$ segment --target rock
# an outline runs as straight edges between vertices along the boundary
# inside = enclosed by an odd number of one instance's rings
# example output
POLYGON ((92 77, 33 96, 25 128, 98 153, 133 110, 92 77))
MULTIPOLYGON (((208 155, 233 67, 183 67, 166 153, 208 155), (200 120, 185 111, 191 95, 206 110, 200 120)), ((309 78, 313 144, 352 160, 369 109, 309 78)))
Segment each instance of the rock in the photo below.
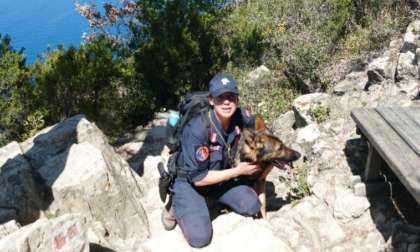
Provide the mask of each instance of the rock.
POLYGON ((373 62, 369 64, 368 69, 367 76, 368 74, 368 82, 372 84, 381 84, 384 80, 388 78, 390 79, 394 79, 397 66, 396 58, 387 56, 384 56, 373 61, 373 62))
POLYGON ((293 111, 289 111, 281 115, 274 121, 272 130, 274 135, 278 136, 287 146, 288 144, 288 139, 292 137, 294 132, 295 118, 293 111))
POLYGON ((398 65, 398 69, 397 67, 398 73, 397 80, 401 82, 414 81, 418 80, 420 75, 420 70, 417 62, 418 60, 416 57, 415 53, 410 52, 412 51, 408 51, 405 53, 401 53, 399 58, 398 65))
POLYGON ((332 204, 334 217, 340 220, 344 223, 351 221, 356 218, 360 217, 370 206, 370 204, 366 197, 355 196, 351 189, 342 189, 335 192, 334 198, 332 204))
POLYGON ((0 185, 2 189, 0 196, 0 205, 9 208, 15 209, 18 216, 14 217, 11 211, 2 215, 4 220, 16 218, 23 227, 45 217, 54 218, 59 218, 68 213, 84 215, 89 226, 96 226, 92 223, 100 223, 103 228, 91 228, 91 240, 100 242, 92 247, 99 250, 102 246, 110 248, 122 248, 119 244, 125 244, 124 240, 129 240, 133 237, 141 241, 150 237, 149 225, 146 214, 139 200, 148 188, 143 179, 130 168, 126 161, 116 154, 101 131, 93 124, 88 121, 82 114, 47 128, 21 144, 13 143, 0 150, 0 185), (120 242, 114 245, 112 241, 120 242))
POLYGON ((312 162, 316 162, 317 164, 318 169, 321 171, 333 168, 338 166, 342 159, 341 160, 341 155, 342 153, 338 151, 335 147, 336 146, 332 146, 327 142, 323 140, 320 141, 313 145, 312 150, 313 156, 314 158, 312 162))
POLYGON ((353 68, 353 72, 362 72, 366 70, 368 65, 368 63, 364 62, 360 62, 356 64, 353 68))
POLYGON ((315 120, 312 114, 310 109, 318 104, 318 102, 327 101, 326 103, 328 103, 328 94, 320 93, 313 93, 311 94, 303 95, 294 100, 294 101, 292 105, 292 109, 295 114, 295 123, 297 128, 301 128, 306 126, 307 125, 315 122, 315 120))
POLYGON ((292 251, 287 244, 276 237, 267 222, 263 220, 251 221, 241 221, 235 225, 226 225, 226 221, 224 220, 230 216, 221 216, 220 220, 219 220, 213 224, 216 225, 223 223, 224 228, 220 228, 219 230, 224 230, 223 234, 215 234, 215 238, 219 241, 219 250, 214 250, 217 251, 225 250, 232 251, 236 250, 239 251, 286 251, 292 251), (233 241, 242 241, 240 242, 231 242, 233 241), (236 227, 233 230, 232 227, 236 227))
POLYGON ((333 89, 333 94, 338 95, 336 96, 341 96, 347 93, 356 92, 363 89, 365 86, 367 82, 367 78, 361 78, 361 73, 356 72, 355 74, 354 72, 352 77, 349 73, 349 75, 352 79, 347 78, 347 75, 345 80, 338 83, 333 89), (356 77, 356 73, 358 79, 356 80, 351 80, 356 77))
POLYGON ((36 171, 43 166, 49 159, 66 151, 72 144, 76 143, 89 142, 94 146, 100 150, 102 150, 106 147, 107 143, 106 139, 102 132, 93 124, 88 121, 84 115, 79 115, 68 119, 54 126, 49 127, 41 131, 34 136, 21 144, 19 144, 25 157, 29 159, 29 162, 36 171))
POLYGON ((298 130, 296 133, 296 142, 300 144, 308 143, 312 143, 320 137, 320 135, 319 126, 316 124, 311 124, 307 126, 298 130))
POLYGON ((418 38, 419 33, 420 29, 420 20, 416 20, 408 25, 406 32, 404 36, 403 44, 401 49, 401 53, 403 53, 403 54, 407 52, 416 53, 417 48, 419 48, 420 42, 418 38))
POLYGON ((50 219, 42 218, 31 224, 21 228, 7 236, 3 237, 0 241, 0 246, 3 251, 63 251, 76 252, 89 251, 89 245, 87 237, 87 229, 86 222, 82 215, 66 214, 55 219, 50 219))
POLYGON ((400 53, 398 62, 397 73, 397 80, 402 82, 413 80, 418 80, 420 74, 420 70, 418 64, 417 50, 420 46, 420 42, 418 38, 420 33, 419 31, 420 25, 420 21, 417 20, 411 23, 410 23, 407 29, 405 34, 403 44, 400 53))
POLYGON ((270 73, 270 70, 266 67, 263 65, 255 69, 249 73, 248 74, 247 83, 251 84, 250 86, 254 86, 252 84, 259 79, 263 74, 267 74, 270 73))
POLYGON ((350 110, 355 107, 361 107, 363 106, 363 102, 358 98, 357 99, 353 97, 349 96, 341 96, 343 97, 338 97, 338 98, 331 101, 331 106, 330 104, 331 109, 330 116, 332 118, 348 118, 349 113, 350 115, 350 110))
POLYGON ((21 155, 23 154, 18 143, 15 141, 12 142, 0 149, 0 156, 6 157, 11 159, 15 157, 20 154, 21 155))
POLYGON ((17 220, 10 220, 10 221, 3 223, 5 224, 0 225, 0 240, 4 237, 5 237, 21 228, 21 226, 15 221, 17 220))
POLYGON ((305 198, 298 204, 293 209, 293 211, 298 213, 306 224, 312 228, 319 237, 322 240, 326 243, 325 246, 329 246, 333 244, 338 244, 345 239, 346 235, 339 225, 335 221, 327 206, 321 200, 314 196, 310 196, 305 198))
POLYGON ((74 144, 65 152, 52 158, 42 167, 38 170, 48 189, 54 198, 54 208, 48 210, 48 215, 56 217, 67 212, 81 214, 86 217, 88 222, 99 221, 103 224, 109 235, 120 237, 124 239, 136 236, 143 238, 149 237, 148 222, 144 210, 129 190, 119 171, 121 168, 117 162, 113 164, 109 158, 87 141, 79 144, 74 144))
POLYGON ((314 184, 311 190, 315 196, 316 196, 320 199, 326 201, 331 194, 331 186, 328 184, 322 181, 319 181, 314 184))
MULTIPOLYGON (((0 156, 0 186, 2 193, 0 193, 0 205, 4 208, 10 208, 17 209, 18 211, 17 221, 22 225, 26 225, 31 223, 44 216, 43 211, 43 204, 38 187, 33 176, 33 172, 30 165, 23 156, 16 151, 12 151, 14 158, 9 158, 5 156, 0 156)), ((3 153, 7 152, 10 148, 10 145, 8 145, 3 153)), ((12 146, 16 146, 13 142, 12 146)))

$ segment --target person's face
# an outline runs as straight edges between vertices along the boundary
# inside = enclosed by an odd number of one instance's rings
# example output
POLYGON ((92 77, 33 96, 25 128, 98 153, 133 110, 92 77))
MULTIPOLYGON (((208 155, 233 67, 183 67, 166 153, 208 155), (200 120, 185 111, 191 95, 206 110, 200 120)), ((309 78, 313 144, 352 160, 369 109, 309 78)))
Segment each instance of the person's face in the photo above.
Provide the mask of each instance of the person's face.
POLYGON ((220 95, 216 97, 209 96, 209 100, 210 104, 214 107, 214 110, 216 114, 219 119, 230 119, 235 112, 237 108, 237 106, 239 99, 237 94, 229 92, 220 95))

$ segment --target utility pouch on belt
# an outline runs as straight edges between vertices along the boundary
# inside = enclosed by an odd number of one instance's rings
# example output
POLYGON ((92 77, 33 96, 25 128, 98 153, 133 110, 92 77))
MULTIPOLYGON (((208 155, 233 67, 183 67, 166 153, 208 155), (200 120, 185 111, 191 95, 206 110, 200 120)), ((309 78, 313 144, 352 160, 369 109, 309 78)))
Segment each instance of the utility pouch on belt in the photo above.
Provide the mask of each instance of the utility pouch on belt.
POLYGON ((167 194, 170 190, 171 182, 172 184, 172 179, 169 173, 167 173, 162 162, 159 162, 158 166, 158 170, 160 174, 159 185, 159 191, 161 200, 165 203, 167 194))

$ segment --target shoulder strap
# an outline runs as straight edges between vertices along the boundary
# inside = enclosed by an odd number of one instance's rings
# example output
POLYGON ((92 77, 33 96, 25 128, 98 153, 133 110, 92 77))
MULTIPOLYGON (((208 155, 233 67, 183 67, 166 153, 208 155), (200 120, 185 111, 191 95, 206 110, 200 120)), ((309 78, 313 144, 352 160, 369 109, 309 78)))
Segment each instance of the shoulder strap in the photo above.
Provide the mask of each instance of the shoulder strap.
POLYGON ((245 125, 245 119, 243 113, 242 115, 242 110, 238 108, 235 112, 236 122, 237 120, 238 126, 239 126, 242 131, 245 125), (240 117, 241 119, 238 118, 240 117))
POLYGON ((203 126, 204 126, 206 134, 206 142, 209 143, 210 141, 210 128, 209 113, 208 113, 210 109, 208 108, 204 109, 203 108, 200 112, 200 114, 203 126))

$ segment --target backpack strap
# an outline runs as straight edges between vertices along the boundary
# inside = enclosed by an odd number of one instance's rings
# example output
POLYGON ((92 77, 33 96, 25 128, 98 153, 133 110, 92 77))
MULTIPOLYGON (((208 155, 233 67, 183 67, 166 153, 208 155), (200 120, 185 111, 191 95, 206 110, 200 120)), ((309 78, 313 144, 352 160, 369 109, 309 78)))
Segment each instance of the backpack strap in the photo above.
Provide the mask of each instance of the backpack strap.
POLYGON ((209 112, 210 108, 205 108, 200 111, 201 120, 206 132, 206 139, 205 139, 208 144, 210 141, 210 125, 209 112))

